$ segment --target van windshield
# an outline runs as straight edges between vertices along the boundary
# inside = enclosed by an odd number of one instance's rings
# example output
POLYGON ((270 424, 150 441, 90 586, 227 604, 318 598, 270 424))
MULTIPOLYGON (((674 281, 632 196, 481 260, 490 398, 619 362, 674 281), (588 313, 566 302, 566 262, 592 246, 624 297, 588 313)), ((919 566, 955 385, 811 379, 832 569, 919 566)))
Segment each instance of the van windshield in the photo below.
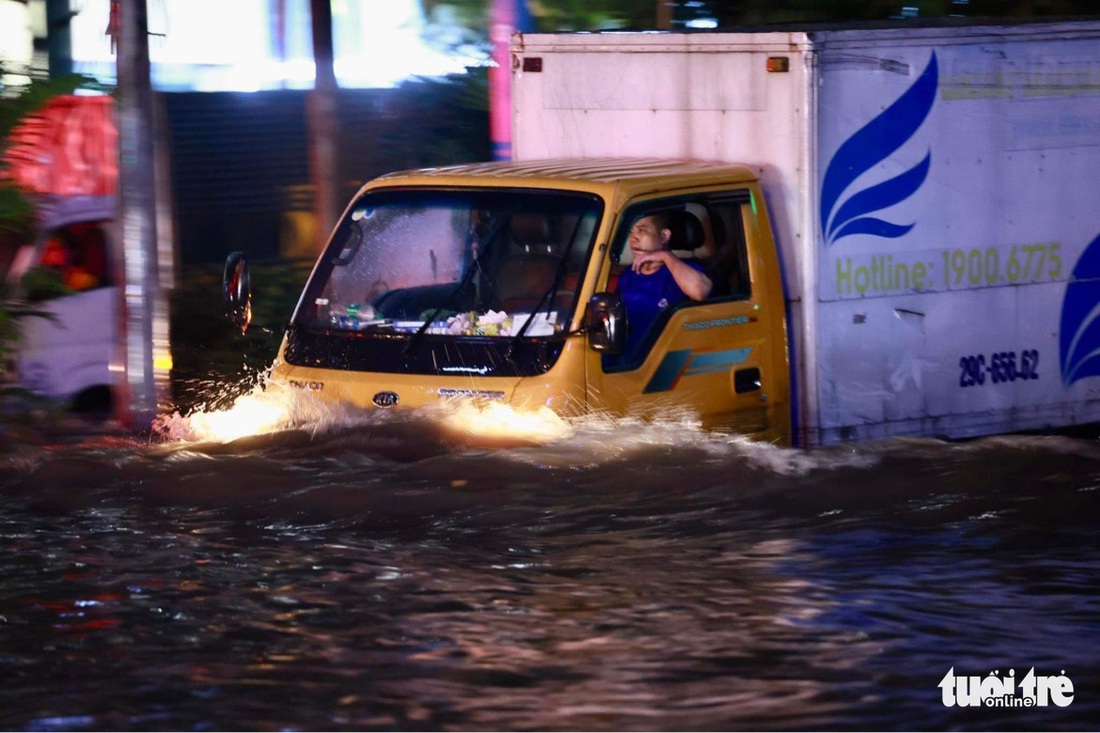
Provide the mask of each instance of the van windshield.
POLYGON ((294 318, 297 326, 385 334, 426 334, 472 337, 550 336, 567 331, 602 208, 601 200, 588 194, 528 189, 433 190, 408 188, 366 192, 350 207, 314 272, 294 318))

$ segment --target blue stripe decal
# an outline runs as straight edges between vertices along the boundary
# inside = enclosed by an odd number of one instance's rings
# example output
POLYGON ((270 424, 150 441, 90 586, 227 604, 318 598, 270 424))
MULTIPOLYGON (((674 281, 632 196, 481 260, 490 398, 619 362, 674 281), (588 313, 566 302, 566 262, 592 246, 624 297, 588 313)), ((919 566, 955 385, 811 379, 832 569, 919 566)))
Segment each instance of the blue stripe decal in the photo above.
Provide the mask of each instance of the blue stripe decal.
POLYGON ((643 390, 643 393, 661 392, 670 390, 680 375, 685 366, 691 358, 692 353, 690 349, 669 352, 658 367, 650 381, 643 390))
POLYGON ((708 374, 724 372, 728 371, 730 369, 730 365, 716 365, 708 367, 698 368, 693 367, 685 372, 683 376, 698 376, 708 374))
POLYGON ((752 346, 730 350, 693 354, 690 349, 669 352, 658 367, 650 381, 643 390, 643 393, 653 393, 671 390, 681 376, 696 376, 724 371, 747 360, 752 350, 752 346))
POLYGON ((751 352, 751 347, 698 354, 692 359, 687 374, 691 375, 718 371, 745 362, 751 352))

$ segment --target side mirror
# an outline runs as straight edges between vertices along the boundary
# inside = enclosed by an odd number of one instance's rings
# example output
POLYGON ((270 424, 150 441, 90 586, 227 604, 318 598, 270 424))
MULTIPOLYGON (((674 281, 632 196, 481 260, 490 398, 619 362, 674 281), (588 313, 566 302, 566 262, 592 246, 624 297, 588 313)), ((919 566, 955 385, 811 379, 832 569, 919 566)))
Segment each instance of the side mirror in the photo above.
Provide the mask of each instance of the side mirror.
POLYGON ((605 292, 593 295, 589 302, 585 313, 584 324, 589 340, 589 345, 593 350, 613 355, 621 353, 625 349, 627 332, 627 319, 625 306, 621 297, 614 293, 605 292))
POLYGON ((233 252, 228 256, 223 276, 223 295, 227 309, 227 316, 234 325, 241 329, 242 334, 246 332, 250 324, 252 316, 250 278, 248 262, 244 252, 233 252))

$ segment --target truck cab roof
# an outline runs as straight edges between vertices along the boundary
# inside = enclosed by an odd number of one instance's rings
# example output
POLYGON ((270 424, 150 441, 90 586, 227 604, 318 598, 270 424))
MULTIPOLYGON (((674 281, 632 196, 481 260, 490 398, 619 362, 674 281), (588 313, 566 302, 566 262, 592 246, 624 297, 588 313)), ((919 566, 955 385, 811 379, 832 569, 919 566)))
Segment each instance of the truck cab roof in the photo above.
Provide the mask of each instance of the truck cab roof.
POLYGON ((475 186, 548 188, 592 192, 610 200, 617 195, 628 198, 656 191, 668 192, 683 189, 757 181, 758 174, 745 166, 704 161, 634 158, 556 159, 476 163, 397 172, 383 176, 366 185, 364 189, 396 185, 446 187, 475 186))

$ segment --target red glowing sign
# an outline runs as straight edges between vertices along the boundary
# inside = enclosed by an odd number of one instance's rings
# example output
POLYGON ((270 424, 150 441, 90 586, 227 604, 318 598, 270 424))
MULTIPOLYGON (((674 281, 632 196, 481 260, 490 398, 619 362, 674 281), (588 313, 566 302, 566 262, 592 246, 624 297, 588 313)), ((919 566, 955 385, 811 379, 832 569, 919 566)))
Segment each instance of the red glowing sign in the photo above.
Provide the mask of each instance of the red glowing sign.
POLYGON ((11 177, 23 187, 34 193, 61 195, 113 195, 117 192, 118 174, 118 136, 113 113, 113 100, 108 96, 85 96, 67 95, 53 99, 41 110, 14 130, 6 157, 11 177))

